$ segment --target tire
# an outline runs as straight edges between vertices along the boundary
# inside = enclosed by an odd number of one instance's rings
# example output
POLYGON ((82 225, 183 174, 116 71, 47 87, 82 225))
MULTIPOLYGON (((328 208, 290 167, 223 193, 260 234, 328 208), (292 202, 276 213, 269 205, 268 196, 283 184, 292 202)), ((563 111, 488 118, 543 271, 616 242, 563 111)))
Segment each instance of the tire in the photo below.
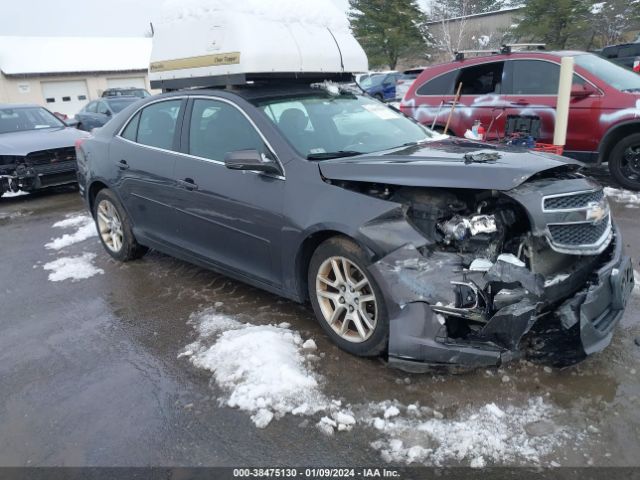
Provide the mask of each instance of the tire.
POLYGON ((616 181, 618 183, 625 188, 636 191, 640 191, 640 133, 636 133, 623 138, 619 141, 612 150, 608 160, 610 173, 616 181))
POLYGON ((361 248, 354 242, 344 237, 333 237, 322 243, 313 254, 309 264, 308 281, 309 295, 314 312, 322 328, 336 345, 350 354, 365 357, 377 356, 386 350, 389 331, 388 315, 381 290, 368 270, 369 261, 361 248), (336 265, 340 269, 342 281, 334 274, 336 265), (331 324, 330 318, 335 311, 339 311, 331 324), (349 269, 350 276, 344 275, 345 267, 349 269), (334 284, 330 285, 325 281, 320 281, 319 276, 334 284), (364 279, 366 286, 357 287, 364 279), (360 326, 356 325, 356 317, 360 326), (349 286, 356 287, 353 291, 349 286))
POLYGON ((133 234, 131 222, 126 212, 113 192, 107 188, 99 191, 94 201, 94 206, 93 215, 100 240, 108 254, 117 260, 123 262, 137 259, 142 257, 149 250, 137 242, 133 234))
POLYGON ((76 129, 81 130, 85 131, 84 130, 84 126, 80 123, 79 122, 76 126, 76 129))

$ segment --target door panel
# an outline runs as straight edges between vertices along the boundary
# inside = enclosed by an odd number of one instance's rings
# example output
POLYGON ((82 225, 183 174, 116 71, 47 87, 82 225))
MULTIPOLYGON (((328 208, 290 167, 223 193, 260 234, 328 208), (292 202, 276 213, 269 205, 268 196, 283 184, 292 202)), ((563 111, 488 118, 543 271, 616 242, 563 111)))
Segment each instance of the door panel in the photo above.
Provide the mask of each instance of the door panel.
POLYGON ((173 151, 182 117, 183 101, 179 99, 154 103, 145 108, 130 121, 134 129, 127 127, 123 133, 124 138, 117 136, 111 144, 109 156, 118 172, 119 191, 135 227, 136 232, 164 243, 176 243, 175 214, 173 208, 175 193, 174 165, 178 154, 173 151))
MULTIPOLYGON (((510 77, 510 91, 506 98, 508 104, 507 115, 536 116, 540 118, 541 124, 539 142, 552 144, 554 135, 560 67, 558 63, 540 60, 513 60, 508 62, 509 66, 508 70, 510 77)), ((598 135, 594 135, 594 127, 592 123, 592 110, 600 108, 602 97, 598 95, 593 95, 585 98, 572 98, 570 104, 569 121, 568 125, 566 150, 587 151, 595 151, 598 147, 598 135)), ((575 74, 573 84, 582 85, 587 81, 575 74)))
POLYGON ((230 170, 223 165, 224 154, 231 151, 254 149, 269 153, 255 129, 237 108, 225 102, 205 99, 194 99, 191 108, 189 134, 182 137, 187 139, 184 149, 193 156, 184 155, 177 160, 175 168, 175 179, 178 185, 175 207, 179 218, 179 239, 182 247, 199 256, 272 285, 279 286, 282 282, 280 271, 273 263, 273 248, 280 248, 284 183, 282 179, 254 172, 230 170))

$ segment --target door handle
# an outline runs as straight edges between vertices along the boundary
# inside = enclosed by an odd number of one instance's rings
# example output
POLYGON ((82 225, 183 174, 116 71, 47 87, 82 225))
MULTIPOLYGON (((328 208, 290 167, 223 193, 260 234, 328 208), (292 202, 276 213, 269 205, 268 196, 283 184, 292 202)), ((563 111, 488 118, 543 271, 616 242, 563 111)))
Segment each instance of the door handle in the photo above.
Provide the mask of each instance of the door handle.
POLYGON ((512 102, 512 105, 519 106, 525 106, 529 105, 529 102, 527 100, 523 99, 519 99, 512 102))
POLYGON ((188 190, 197 190, 198 186, 192 178, 186 178, 183 180, 178 180, 177 182, 179 186, 188 190))
POLYGON ((118 164, 118 168, 121 170, 125 170, 129 169, 129 166, 126 160, 122 159, 123 160, 120 160, 118 164))

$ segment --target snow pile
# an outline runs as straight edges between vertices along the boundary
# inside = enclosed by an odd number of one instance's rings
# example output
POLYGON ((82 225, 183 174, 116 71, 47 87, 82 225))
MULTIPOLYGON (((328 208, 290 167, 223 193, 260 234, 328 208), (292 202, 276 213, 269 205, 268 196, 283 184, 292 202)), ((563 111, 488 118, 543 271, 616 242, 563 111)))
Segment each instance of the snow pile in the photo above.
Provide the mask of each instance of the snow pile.
POLYGON ((640 205, 640 193, 636 193, 626 190, 613 188, 609 187, 605 187, 604 190, 605 195, 616 202, 621 203, 627 204, 627 206, 636 207, 640 205))
POLYGON ((299 23, 331 28, 335 31, 349 31, 349 23, 344 12, 338 9, 332 0, 268 0, 244 0, 240 2, 233 0, 166 0, 163 5, 159 23, 168 23, 181 20, 198 19, 208 15, 214 19, 222 14, 249 14, 261 17, 273 21, 289 23, 299 23))
POLYGON ((202 315, 199 320, 192 318, 191 322, 195 324, 200 338, 186 349, 180 356, 188 356, 195 366, 212 371, 215 382, 228 393, 221 403, 252 413, 251 418, 258 428, 264 428, 275 418, 280 418, 288 413, 295 415, 311 415, 325 408, 329 403, 319 389, 319 378, 308 368, 308 353, 301 347, 304 343, 300 335, 284 325, 259 325, 243 324, 229 317, 209 311, 202 315), (205 345, 215 340, 209 347, 205 345))
POLYGON ((456 419, 445 418, 441 413, 428 408, 411 405, 406 408, 406 416, 394 415, 399 407, 385 403, 371 406, 378 416, 368 418, 368 423, 386 435, 386 439, 377 440, 371 445, 378 450, 386 461, 397 463, 421 463, 438 466, 454 462, 467 463, 473 467, 482 467, 489 463, 494 464, 539 463, 542 457, 561 444, 567 433, 551 422, 552 408, 539 397, 532 400, 523 408, 512 406, 501 408, 492 402, 478 409, 462 411, 456 419))
POLYGON ((52 227, 59 228, 65 228, 78 227, 76 231, 72 234, 64 234, 63 236, 55 238, 44 246, 48 249, 59 250, 92 237, 97 236, 97 231, 93 219, 87 215, 77 215, 55 223, 52 227))
POLYGON ((7 198, 17 197, 19 196, 28 195, 28 192, 22 191, 20 190, 16 192, 11 191, 7 191, 2 194, 2 197, 7 198))
POLYGON ((56 282, 70 279, 74 281, 86 279, 92 277, 97 274, 104 274, 103 270, 93 265, 92 261, 97 256, 92 253, 84 253, 83 255, 74 257, 63 257, 45 264, 43 268, 52 272, 48 276, 49 281, 56 282))

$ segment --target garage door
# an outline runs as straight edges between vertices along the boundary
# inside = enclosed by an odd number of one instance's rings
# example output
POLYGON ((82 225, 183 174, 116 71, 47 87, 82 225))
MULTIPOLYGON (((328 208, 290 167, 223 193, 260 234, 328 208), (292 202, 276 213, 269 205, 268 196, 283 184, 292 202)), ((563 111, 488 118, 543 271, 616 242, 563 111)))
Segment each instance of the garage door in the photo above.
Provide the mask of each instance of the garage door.
POLYGON ((108 88, 139 88, 146 89, 146 83, 144 77, 132 77, 130 78, 117 78, 107 79, 107 84, 108 88))
POLYGON ((77 113, 88 101, 88 95, 87 84, 83 79, 79 81, 68 81, 42 82, 42 89, 46 106, 50 111, 63 113, 71 117, 77 113))

